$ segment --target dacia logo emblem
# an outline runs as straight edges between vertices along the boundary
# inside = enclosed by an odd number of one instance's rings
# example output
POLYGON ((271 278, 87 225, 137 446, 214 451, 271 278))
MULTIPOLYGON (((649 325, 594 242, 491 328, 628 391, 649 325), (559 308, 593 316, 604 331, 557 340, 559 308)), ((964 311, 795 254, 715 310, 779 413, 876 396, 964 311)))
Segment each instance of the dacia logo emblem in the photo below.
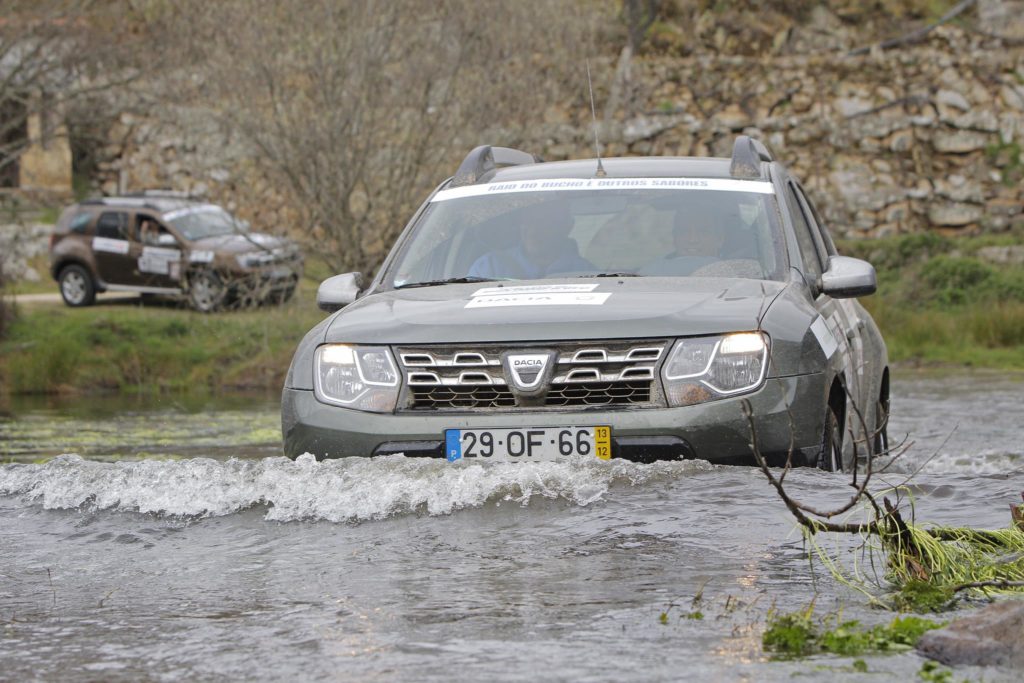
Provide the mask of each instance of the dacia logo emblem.
POLYGON ((546 375, 546 371, 553 356, 553 352, 538 352, 526 354, 507 354, 505 357, 506 373, 513 387, 519 391, 526 393, 533 392, 540 388, 546 375))

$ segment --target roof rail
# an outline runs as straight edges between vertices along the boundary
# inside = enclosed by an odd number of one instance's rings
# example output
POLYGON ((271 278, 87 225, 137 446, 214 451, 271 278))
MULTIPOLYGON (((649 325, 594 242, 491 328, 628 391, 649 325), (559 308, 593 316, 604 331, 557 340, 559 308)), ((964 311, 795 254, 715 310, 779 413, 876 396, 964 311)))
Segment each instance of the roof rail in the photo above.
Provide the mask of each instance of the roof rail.
POLYGON ((194 195, 188 192, 165 189, 151 189, 122 194, 118 196, 129 198, 157 198, 176 199, 197 201, 202 199, 198 195, 194 195))
POLYGON ((730 166, 730 175, 739 178, 761 178, 760 162, 769 162, 774 161, 774 157, 765 145, 760 141, 746 135, 740 135, 735 139, 730 166))
POLYGON ((464 159, 452 179, 451 186, 456 187, 474 184, 485 174, 499 168, 526 164, 541 163, 542 159, 535 155, 518 150, 504 147, 493 147, 489 145, 482 145, 473 149, 464 159))

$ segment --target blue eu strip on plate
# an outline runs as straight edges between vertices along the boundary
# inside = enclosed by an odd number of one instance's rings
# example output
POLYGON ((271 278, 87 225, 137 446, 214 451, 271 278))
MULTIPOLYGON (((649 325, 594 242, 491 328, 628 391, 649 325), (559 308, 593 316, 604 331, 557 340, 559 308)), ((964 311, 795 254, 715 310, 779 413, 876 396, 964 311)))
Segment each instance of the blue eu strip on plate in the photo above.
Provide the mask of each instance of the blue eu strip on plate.
POLYGON ((461 435, 460 430, 446 430, 445 435, 445 442, 446 458, 450 463, 462 458, 461 441, 461 435))

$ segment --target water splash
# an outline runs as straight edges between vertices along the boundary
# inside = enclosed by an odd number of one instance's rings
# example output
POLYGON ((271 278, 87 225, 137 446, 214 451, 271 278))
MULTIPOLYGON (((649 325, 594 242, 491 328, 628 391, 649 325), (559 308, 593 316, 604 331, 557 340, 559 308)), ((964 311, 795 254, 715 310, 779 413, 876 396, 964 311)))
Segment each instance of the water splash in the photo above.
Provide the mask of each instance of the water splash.
MULTIPOLYGON (((898 458, 888 468, 888 472, 907 474, 921 473, 935 474, 999 475, 1013 473, 1024 473, 1024 453, 998 449, 979 449, 972 452, 945 451, 924 455, 917 453, 908 453, 903 457, 898 458)), ((889 462, 889 458, 881 459, 882 466, 889 462)))
POLYGON ((220 516, 261 505, 269 507, 265 518, 278 521, 321 520, 336 522, 381 519, 396 515, 418 513, 441 515, 495 501, 511 501, 525 505, 534 497, 559 499, 581 507, 602 499, 614 484, 639 485, 660 479, 671 479, 713 469, 707 462, 693 461, 639 465, 623 461, 602 462, 586 459, 561 463, 534 463, 499 465, 451 465, 446 462, 393 456, 378 458, 351 458, 318 462, 308 453, 294 461, 281 457, 258 460, 214 460, 206 458, 109 463, 86 460, 76 455, 62 455, 44 464, 11 464, 0 467, 0 495, 15 496, 48 509, 98 509, 186 517, 220 516))

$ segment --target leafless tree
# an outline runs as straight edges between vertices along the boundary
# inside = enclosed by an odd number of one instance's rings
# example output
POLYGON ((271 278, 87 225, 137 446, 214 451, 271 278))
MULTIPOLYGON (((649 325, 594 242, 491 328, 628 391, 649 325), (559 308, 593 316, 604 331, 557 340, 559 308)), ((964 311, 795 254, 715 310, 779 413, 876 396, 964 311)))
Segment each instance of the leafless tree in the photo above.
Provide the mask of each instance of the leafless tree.
POLYGON ((119 1, 103 3, 92 0, 5 0, 0 6, 0 186, 15 186, 18 159, 29 146, 61 133, 64 113, 74 101, 132 82, 138 72, 129 64, 134 35, 126 29, 126 5, 119 1), (39 125, 29 126, 35 117, 39 125))
POLYGON ((420 200, 458 164, 462 154, 481 143, 513 145, 537 136, 535 129, 549 107, 585 94, 584 58, 590 47, 593 26, 612 9, 609 3, 549 0, 521 3, 469 0, 368 2, 364 1, 288 0, 255 9, 250 2, 230 1, 205 4, 197 2, 170 20, 188 24, 180 52, 192 61, 196 96, 208 103, 254 148, 256 160, 288 191, 318 254, 336 271, 373 269, 420 200))

